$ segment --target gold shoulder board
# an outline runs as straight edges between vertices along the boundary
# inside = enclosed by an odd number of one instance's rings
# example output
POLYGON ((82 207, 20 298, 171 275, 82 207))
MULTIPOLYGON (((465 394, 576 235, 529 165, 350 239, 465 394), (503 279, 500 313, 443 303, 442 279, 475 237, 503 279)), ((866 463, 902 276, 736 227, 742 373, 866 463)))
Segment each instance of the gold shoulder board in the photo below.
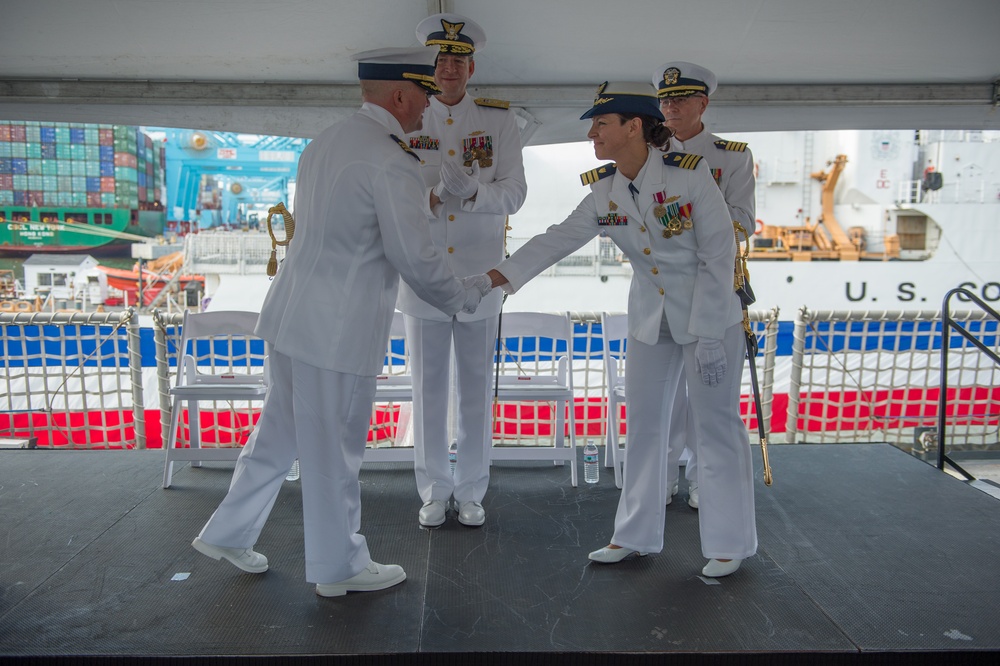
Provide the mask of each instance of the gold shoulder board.
POLYGON ((480 106, 504 109, 509 109, 510 103, 509 101, 489 98, 476 98, 474 101, 476 105, 480 106))
POLYGON ((396 135, 390 134, 390 138, 394 140, 401 148, 404 151, 415 159, 419 162, 420 161, 420 157, 396 135))
POLYGON ((668 152, 663 157, 664 164, 671 166, 694 170, 702 158, 700 155, 691 154, 680 152, 668 152))
POLYGON ((616 171, 616 167, 613 162, 591 170, 580 175, 581 181, 584 186, 591 185, 608 176, 613 175, 616 171))
POLYGON ((740 142, 721 140, 713 142, 718 149, 740 152, 745 152, 748 144, 744 142, 740 142))

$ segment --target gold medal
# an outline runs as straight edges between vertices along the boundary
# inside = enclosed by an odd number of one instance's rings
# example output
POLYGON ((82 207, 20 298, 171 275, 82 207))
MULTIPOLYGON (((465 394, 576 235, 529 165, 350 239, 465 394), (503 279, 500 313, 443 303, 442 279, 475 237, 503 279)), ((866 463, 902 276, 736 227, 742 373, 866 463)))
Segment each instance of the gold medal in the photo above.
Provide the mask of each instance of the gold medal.
POLYGON ((654 207, 653 212, 655 217, 660 218, 666 215, 666 208, 662 205, 658 205, 654 207))
POLYGON ((683 227, 686 229, 692 229, 693 227, 693 222, 689 219, 688 219, 684 221, 683 227))
POLYGON ((671 231, 668 229, 664 229, 662 233, 663 237, 665 238, 669 238, 673 235, 671 231))

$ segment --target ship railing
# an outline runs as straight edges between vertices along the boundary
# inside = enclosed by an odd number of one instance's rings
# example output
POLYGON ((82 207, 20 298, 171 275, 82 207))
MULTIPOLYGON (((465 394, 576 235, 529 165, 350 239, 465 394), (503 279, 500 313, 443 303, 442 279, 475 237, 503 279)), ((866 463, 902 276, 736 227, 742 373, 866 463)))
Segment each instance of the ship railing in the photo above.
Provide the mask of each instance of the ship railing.
MULTIPOLYGON (((952 369, 957 366, 960 372, 967 368, 970 355, 978 367, 981 362, 996 372, 1000 366, 1000 332, 997 325, 1000 320, 1000 314, 975 294, 964 288, 957 288, 949 291, 943 299, 940 356, 940 391, 938 405, 938 418, 936 426, 937 465, 942 471, 948 463, 968 480, 974 480, 973 476, 956 463, 947 453, 947 441, 954 431, 956 422, 968 418, 960 399, 956 399, 949 388, 952 382, 952 369), (974 303, 979 309, 976 313, 981 317, 970 321, 968 317, 951 311, 952 298, 974 303), (953 342, 950 334, 953 331, 961 336, 953 342)), ((996 419, 1000 417, 996 409, 991 409, 983 417, 996 419)), ((994 381, 986 387, 995 390, 998 384, 994 381)))
MULTIPOLYGON (((214 232, 210 230, 185 236, 185 272, 197 274, 211 274, 265 275, 272 249, 271 239, 267 233, 256 231, 237 232, 227 231, 214 232)), ((285 257, 285 246, 278 246, 276 258, 280 262, 285 257)))
MULTIPOLYGON (((936 456, 933 439, 926 433, 936 431, 941 414, 950 430, 955 449, 971 453, 1000 450, 1000 370, 968 345, 953 351, 947 370, 946 382, 942 382, 943 317, 941 311, 812 311, 802 307, 794 321, 791 362, 784 423, 771 422, 771 428, 784 431, 786 443, 887 442, 929 460, 936 456), (939 411, 939 401, 947 398, 948 413, 939 411)), ((999 343, 997 323, 986 313, 973 311, 952 312, 950 317, 972 331, 996 354, 999 343)))
MULTIPOLYGON (((940 395, 948 396, 946 419, 951 450, 977 453, 1000 451, 1000 370, 968 342, 950 349, 946 385, 941 382, 942 315, 933 311, 889 312, 814 312, 803 308, 793 322, 781 321, 776 309, 749 312, 760 350, 757 360, 762 402, 762 417, 770 443, 886 442, 926 459, 934 457, 940 395)), ((34 440, 42 448, 157 448, 162 445, 170 403, 168 391, 174 378, 181 314, 156 313, 153 326, 140 326, 132 309, 122 313, 0 313, 0 384, 0 439, 34 440)), ((573 363, 577 436, 603 442, 607 430, 607 387, 598 312, 575 312, 573 363)), ((216 434, 205 435, 206 445, 235 446, 243 442, 257 413, 247 405, 219 404, 217 410, 204 409, 202 417, 216 434)), ((997 354, 1000 336, 996 322, 985 313, 953 312, 950 317, 981 337, 983 344, 997 354)), ((756 419, 748 373, 744 370, 740 410, 751 442, 756 440, 756 419)), ((399 414, 373 417, 372 446, 383 436, 391 438, 390 447, 408 439, 385 425, 399 414)), ((529 421, 521 420, 498 431, 517 430, 524 445, 544 443, 533 434, 552 430, 529 421)), ((257 359, 263 354, 263 346, 250 350, 257 359)))
POLYGON ((122 312, 105 313, 56 312, 0 313, 0 363, 3 373, 0 401, 0 437, 6 440, 22 441, 52 448, 146 448, 146 425, 140 328, 135 310, 128 309, 122 312))
MULTIPOLYGON (((185 239, 185 272, 201 274, 209 273, 250 275, 265 274, 271 251, 271 242, 268 235, 257 232, 208 231, 187 235, 185 239)), ((597 276, 620 275, 630 277, 632 273, 631 265, 610 239, 598 237, 543 273, 545 275, 593 275, 597 276)), ((509 237, 508 248, 511 254, 528 241, 531 237, 509 237)), ((279 262, 285 257, 285 246, 279 246, 277 257, 279 262)))
POLYGON ((945 142, 956 143, 987 143, 991 142, 991 138, 981 130, 921 130, 919 134, 919 142, 921 146, 925 146, 937 143, 945 142))
MULTIPOLYGON (((610 238, 598 236, 573 253, 544 270, 540 275, 547 276, 596 276, 606 281, 609 276, 617 276, 632 277, 632 266, 610 238)), ((527 242, 532 237, 508 237, 507 245, 509 252, 513 253, 527 242)))
POLYGON ((924 203, 939 204, 1000 204, 1000 183, 982 178, 967 178, 961 179, 946 179, 939 190, 929 190, 924 188, 923 181, 919 180, 901 181, 898 186, 897 203, 908 204, 924 203))

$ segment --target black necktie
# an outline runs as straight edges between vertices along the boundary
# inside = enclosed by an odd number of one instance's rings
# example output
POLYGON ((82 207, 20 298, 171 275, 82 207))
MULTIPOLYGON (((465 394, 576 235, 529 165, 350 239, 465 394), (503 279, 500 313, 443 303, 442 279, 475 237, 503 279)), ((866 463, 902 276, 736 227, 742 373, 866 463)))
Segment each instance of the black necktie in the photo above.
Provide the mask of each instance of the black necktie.
POLYGON ((632 195, 633 201, 637 204, 637 195, 639 194, 639 190, 634 186, 634 183, 629 182, 628 188, 632 195))

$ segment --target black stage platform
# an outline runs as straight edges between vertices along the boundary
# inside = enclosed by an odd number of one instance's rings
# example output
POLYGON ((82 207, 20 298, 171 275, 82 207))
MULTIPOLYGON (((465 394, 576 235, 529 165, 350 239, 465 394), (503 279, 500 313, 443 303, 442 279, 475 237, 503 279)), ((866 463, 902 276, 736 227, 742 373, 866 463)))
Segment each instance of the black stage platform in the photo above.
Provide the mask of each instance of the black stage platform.
POLYGON ((162 454, 156 451, 111 452, 0 450, 0 661, 30 664, 276 663, 415 664, 783 664, 996 663, 1000 653, 1000 501, 887 444, 772 446, 775 484, 756 488, 760 551, 733 576, 718 580, 702 579, 697 514, 684 503, 685 488, 667 511, 667 543, 663 553, 614 565, 589 564, 585 555, 608 541, 618 494, 608 469, 597 486, 570 487, 568 470, 541 463, 497 463, 486 502, 487 525, 473 530, 451 520, 438 530, 421 530, 415 518, 419 505, 411 469, 403 464, 368 465, 363 472, 363 530, 376 560, 403 564, 409 579, 391 590, 321 600, 304 580, 300 486, 286 482, 256 549, 268 556, 272 569, 254 576, 200 555, 188 545, 225 492, 233 465, 215 463, 200 469, 181 467, 170 490, 161 490, 162 454))

